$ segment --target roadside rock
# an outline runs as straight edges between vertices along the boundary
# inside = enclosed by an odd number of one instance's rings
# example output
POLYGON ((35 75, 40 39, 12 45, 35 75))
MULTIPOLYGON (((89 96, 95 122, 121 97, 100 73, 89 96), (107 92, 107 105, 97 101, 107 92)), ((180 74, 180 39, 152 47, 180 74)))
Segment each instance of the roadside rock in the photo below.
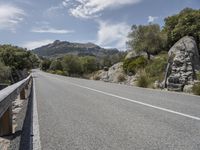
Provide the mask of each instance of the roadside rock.
POLYGON ((191 85, 185 85, 183 89, 183 92, 188 93, 192 93, 192 89, 194 85, 190 84, 191 85))
POLYGON ((125 58, 126 59, 131 59, 135 58, 139 56, 135 51, 132 51, 128 52, 128 53, 125 58))
POLYGON ((195 78, 195 71, 200 69, 200 59, 199 54, 196 43, 193 37, 187 36, 186 36, 182 38, 169 50, 168 54, 169 56, 168 64, 165 77, 165 85, 169 90, 176 91, 183 91, 183 89, 185 85, 189 85, 195 78))

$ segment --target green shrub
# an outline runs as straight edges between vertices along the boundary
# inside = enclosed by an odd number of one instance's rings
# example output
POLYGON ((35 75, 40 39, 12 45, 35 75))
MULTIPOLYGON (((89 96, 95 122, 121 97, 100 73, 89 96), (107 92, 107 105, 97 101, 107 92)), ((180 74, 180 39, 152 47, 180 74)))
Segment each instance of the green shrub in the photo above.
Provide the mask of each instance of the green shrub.
POLYGON ((7 66, 5 66, 0 60, 0 82, 5 83, 6 83, 10 82, 11 72, 11 68, 7 66))
POLYGON ((198 81, 199 79, 200 81, 200 73, 199 71, 196 75, 198 81))
POLYGON ((156 58, 152 60, 151 61, 145 68, 146 71, 150 77, 155 79, 156 80, 163 80, 164 74, 167 64, 167 55, 163 55, 163 54, 161 55, 156 58))
POLYGON ((131 72, 131 73, 135 74, 137 71, 138 70, 145 67, 147 65, 148 61, 145 57, 141 56, 133 59, 128 59, 124 61, 123 66, 124 71, 127 73, 131 72))
POLYGON ((64 71, 60 70, 56 70, 55 73, 55 74, 60 75, 65 75, 64 71))
POLYGON ((140 72, 140 75, 137 80, 137 86, 147 88, 150 84, 150 79, 146 72, 144 70, 140 72))
POLYGON ((200 83, 198 83, 194 85, 192 89, 193 93, 196 95, 200 95, 200 83))

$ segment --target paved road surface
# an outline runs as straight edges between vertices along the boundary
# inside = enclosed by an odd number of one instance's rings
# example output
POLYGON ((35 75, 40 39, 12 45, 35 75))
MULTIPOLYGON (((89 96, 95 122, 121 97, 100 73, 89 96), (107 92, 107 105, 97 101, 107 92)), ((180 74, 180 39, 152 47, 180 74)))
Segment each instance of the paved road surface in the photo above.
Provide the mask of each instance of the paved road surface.
POLYGON ((200 97, 183 94, 166 92, 159 91, 108 83, 65 77, 49 74, 36 70, 33 75, 36 76, 35 81, 36 96, 38 108, 41 146, 43 150, 164 150, 200 150, 200 97))

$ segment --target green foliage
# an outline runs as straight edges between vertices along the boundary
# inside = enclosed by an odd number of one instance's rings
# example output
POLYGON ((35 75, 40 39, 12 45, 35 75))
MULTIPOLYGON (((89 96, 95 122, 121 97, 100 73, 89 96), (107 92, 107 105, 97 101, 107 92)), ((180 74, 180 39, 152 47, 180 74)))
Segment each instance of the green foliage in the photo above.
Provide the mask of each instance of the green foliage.
POLYGON ((200 83, 196 83, 193 87, 193 89, 192 90, 195 95, 200 95, 200 83))
POLYGON ((137 86, 147 88, 150 84, 150 79, 147 73, 143 70, 140 72, 140 74, 137 80, 137 86))
POLYGON ((145 57, 141 56, 140 57, 132 59, 126 59, 123 64, 123 68, 126 73, 132 72, 131 73, 135 74, 137 71, 138 70, 145 67, 147 65, 148 61, 145 57))
POLYGON ((200 10, 196 10, 189 8, 185 8, 178 14, 165 18, 165 22, 164 29, 163 31, 167 34, 168 42, 168 48, 169 48, 175 44, 178 40, 184 36, 188 35, 193 36, 198 44, 200 44, 200 10))
POLYGON ((62 64, 63 71, 65 71, 69 73, 69 75, 81 75, 83 72, 83 66, 79 57, 74 55, 67 55, 63 57, 62 60, 61 64, 62 64))
POLYGON ((162 33, 161 34, 160 26, 156 24, 151 24, 147 25, 140 25, 138 26, 134 25, 132 26, 132 30, 129 34, 128 36, 129 40, 127 43, 130 48, 138 53, 144 52, 147 53, 148 57, 149 60, 150 58, 150 54, 154 54, 159 52, 162 49, 165 39, 162 33))
POLYGON ((91 73, 97 70, 98 68, 98 63, 95 57, 91 56, 84 56, 86 57, 82 57, 80 58, 83 68, 83 72, 86 73, 91 73))
POLYGON ((50 68, 51 62, 49 59, 46 59, 42 60, 42 61, 40 65, 40 69, 44 71, 46 71, 50 68))
POLYGON ((0 57, 2 61, 3 61, 6 66, 10 66, 12 69, 21 70, 26 69, 30 69, 38 66, 39 62, 39 60, 36 55, 30 52, 31 51, 26 51, 25 49, 14 46, 8 45, 3 45, 1 46, 0 47, 0 57))
POLYGON ((8 45, 0 45, 0 59, 3 64, 6 67, 3 67, 3 70, 7 70, 8 71, 4 71, 0 74, 5 74, 3 75, 8 77, 7 78, 3 78, 1 75, 1 79, 5 81, 6 80, 12 80, 8 82, 16 82, 23 78, 24 77, 23 74, 28 70, 38 67, 39 63, 39 59, 36 55, 29 51, 28 51, 25 49, 14 46, 8 45), (5 69, 8 68, 10 69, 5 69), (5 73, 6 72, 8 73, 5 73))
POLYGON ((11 76, 11 69, 10 68, 6 66, 0 61, 0 82, 3 83, 9 82, 9 80, 11 76))
POLYGON ((55 70, 53 71, 58 70, 62 70, 62 65, 60 60, 53 60, 50 65, 49 68, 51 70, 55 70))
POLYGON ((200 82, 200 72, 196 73, 197 80, 199 80, 200 82))
POLYGON ((158 55, 155 59, 151 60, 149 64, 145 67, 145 69, 149 76, 155 79, 156 80, 161 80, 159 81, 163 80, 164 74, 166 68, 167 62, 167 56, 168 58, 167 54, 160 54, 162 55, 158 55))

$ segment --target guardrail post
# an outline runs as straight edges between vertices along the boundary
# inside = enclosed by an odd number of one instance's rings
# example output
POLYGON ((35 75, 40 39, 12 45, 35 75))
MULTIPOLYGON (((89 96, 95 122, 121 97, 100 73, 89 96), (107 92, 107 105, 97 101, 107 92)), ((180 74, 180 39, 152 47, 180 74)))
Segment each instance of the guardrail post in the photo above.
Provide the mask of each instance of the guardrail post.
POLYGON ((20 99, 26 99, 26 92, 25 88, 23 88, 20 93, 20 99))
POLYGON ((12 116, 12 107, 11 105, 0 119, 0 136, 12 134, 13 133, 13 129, 12 116))

